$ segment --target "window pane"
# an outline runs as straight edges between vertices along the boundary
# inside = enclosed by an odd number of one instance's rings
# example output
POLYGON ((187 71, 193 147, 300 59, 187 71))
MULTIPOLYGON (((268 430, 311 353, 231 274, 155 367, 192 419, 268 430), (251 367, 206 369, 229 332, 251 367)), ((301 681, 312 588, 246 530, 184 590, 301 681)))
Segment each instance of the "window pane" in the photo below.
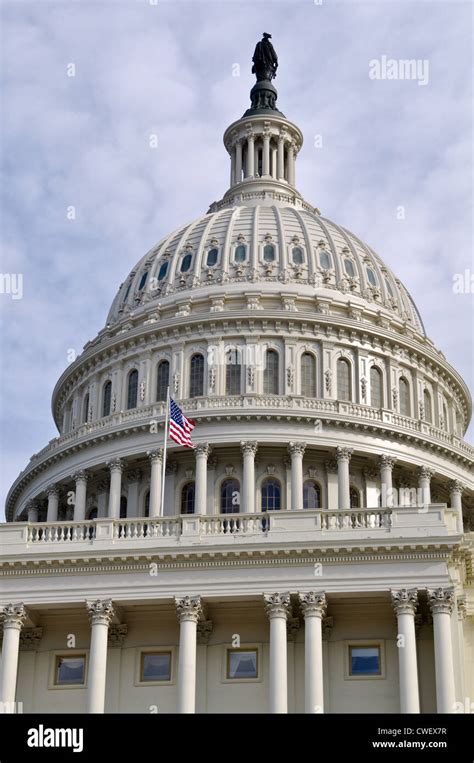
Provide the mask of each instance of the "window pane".
POLYGON ((428 391, 425 389, 423 396, 424 414, 424 418, 428 423, 432 423, 431 397, 428 391))
POLYGON ((354 266, 351 260, 347 259, 345 259, 345 267, 347 275, 352 278, 356 276, 354 266))
POLYGON ((340 359, 337 362, 337 392, 339 400, 347 401, 351 400, 350 366, 346 360, 340 359))
POLYGON ((208 267, 212 267, 216 265, 218 257, 218 249, 214 248, 210 250, 209 251, 207 255, 207 265, 208 267))
POLYGON ((262 511, 281 510, 281 491, 280 484, 277 480, 269 479, 263 483, 261 492, 262 502, 262 511))
POLYGON ((191 267, 192 255, 188 253, 184 257, 181 264, 181 272, 185 272, 189 271, 190 267, 191 267))
POLYGON ((145 271, 142 276, 139 285, 139 290, 142 290, 144 287, 146 283, 148 275, 148 271, 145 271))
POLYGON ((378 408, 382 407, 383 402, 382 385, 382 375, 380 371, 376 368, 372 367, 370 371, 370 385, 371 405, 378 408))
POLYGON ((234 257, 235 262, 244 262, 246 258, 246 249, 245 245, 240 245, 236 247, 234 257))
POLYGON ((131 409, 136 408, 137 404, 138 386, 138 370, 134 370, 129 374, 128 384, 127 409, 131 409))
POLYGON ((313 481, 308 481, 304 483, 303 490, 303 509, 316 509, 321 508, 321 490, 319 484, 313 481))
POLYGON ((131 282, 130 282, 127 287, 125 291, 124 297, 122 302, 125 303, 128 297, 131 287, 131 282))
POLYGON ((316 397, 316 361, 313 355, 309 353, 303 353, 301 361, 301 394, 307 397, 316 397))
POLYGON ((159 362, 157 372, 157 401, 162 401, 166 400, 167 394, 167 390, 169 383, 169 362, 165 360, 159 362))
POLYGON ((380 649, 377 645, 373 647, 350 647, 350 675, 381 675, 380 653, 380 649))
POLYGON ((263 258, 265 262, 271 262, 275 260, 275 247, 272 245, 268 244, 264 246, 263 254, 263 258))
POLYGON ((329 253, 325 251, 321 251, 319 256, 321 268, 325 270, 329 270, 331 267, 331 258, 329 253))
POLYGON ((141 681, 167 681, 171 680, 171 653, 167 652, 162 653, 146 653, 142 654, 142 662, 141 681))
POLYGON ((120 518, 122 519, 126 519, 127 517, 127 507, 128 501, 126 496, 121 496, 120 501, 120 518))
POLYGON ((240 486, 238 481, 233 479, 223 481, 221 488, 221 506, 220 504, 221 513, 238 513, 240 510, 240 486))
POLYGON ((242 650, 240 651, 228 651, 228 665, 227 678, 235 679, 256 678, 258 677, 258 671, 257 650, 250 650, 246 651, 242 650))
POLYGON ((237 363, 227 362, 226 369, 226 395, 241 395, 241 365, 237 363))
POLYGON ((204 359, 202 355, 198 354, 191 357, 190 370, 190 397, 203 396, 204 372, 204 359))
POLYGON ((279 357, 277 352, 273 350, 268 350, 266 354, 266 363, 264 371, 264 393, 269 394, 278 394, 279 388, 279 357))
POLYGON ((112 383, 109 381, 107 381, 104 386, 103 391, 103 397, 102 416, 106 416, 110 415, 111 409, 111 405, 112 383))
POLYGON ((372 269, 367 267, 366 269, 367 277, 369 282, 373 287, 377 286, 377 282, 375 276, 375 275, 372 269))
POLYGON ((77 656, 75 657, 57 657, 56 680, 56 684, 84 684, 85 666, 85 656, 77 656))
POLYGON ((350 499, 350 508, 360 508, 360 496, 359 492, 356 488, 350 487, 349 495, 350 499))
POLYGON ((391 298, 393 298, 393 291, 391 286, 388 280, 386 279, 385 278, 385 282, 388 293, 391 298))
POLYGON ((294 264, 303 264, 304 260, 303 250, 299 247, 294 247, 292 251, 292 256, 294 264))
POLYGON ((89 393, 87 393, 84 399, 83 406, 82 423, 87 423, 88 419, 89 409, 89 402, 90 398, 89 393))
POLYGON ((169 263, 170 262, 166 261, 161 266, 159 270, 158 277, 158 281, 159 281, 163 280, 166 276, 168 269, 169 263))
POLYGON ((183 487, 181 497, 181 514, 194 514, 195 508, 195 483, 188 483, 183 487))
POLYGON ((400 412, 402 415, 411 416, 410 407, 410 395, 408 382, 402 377, 399 381, 399 400, 400 412))

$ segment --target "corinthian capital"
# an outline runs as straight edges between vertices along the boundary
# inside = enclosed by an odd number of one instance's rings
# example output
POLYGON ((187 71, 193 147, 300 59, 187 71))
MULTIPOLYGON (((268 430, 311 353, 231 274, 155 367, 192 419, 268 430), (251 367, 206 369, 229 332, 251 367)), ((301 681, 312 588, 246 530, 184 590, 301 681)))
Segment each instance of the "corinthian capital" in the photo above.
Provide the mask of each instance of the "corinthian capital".
POLYGON ((255 441, 240 441, 241 451, 243 455, 250 455, 255 456, 257 452, 258 447, 258 443, 255 441))
POLYGON ((197 623, 200 619, 202 615, 202 605, 200 596, 191 596, 187 595, 183 597, 175 597, 175 603, 177 611, 178 619, 180 622, 187 621, 191 621, 197 623))
POLYGON ((288 451, 291 456, 298 455, 303 456, 306 448, 307 442, 290 442, 288 445, 288 451))
POLYGON ((20 630, 26 617, 26 610, 23 603, 10 603, 1 610, 4 630, 6 628, 12 628, 20 630))
POLYGON ((380 457, 379 462, 381 467, 383 467, 393 469, 394 466, 397 460, 395 457, 386 454, 382 454, 380 457))
POLYGON ((325 592, 310 592, 306 593, 299 593, 298 597, 301 609, 305 618, 313 616, 323 618, 327 607, 327 602, 325 592))
POLYGON ((151 463, 152 464, 158 462, 162 462, 163 456, 163 450, 161 449, 157 449, 155 450, 147 451, 147 455, 151 463))
POLYGON ((397 615, 406 614, 414 615, 418 605, 418 594, 417 589, 409 589, 411 590, 405 589, 393 590, 391 592, 392 605, 397 615))
POLYGON ((336 458, 338 462, 341 461, 350 461, 353 450, 352 448, 342 447, 337 447, 336 450, 336 458))
POLYGON ((422 466, 418 468, 418 475, 420 479, 426 479, 430 480, 433 474, 434 474, 434 470, 426 466, 422 466))
POLYGON ((89 478, 89 475, 87 471, 83 470, 79 470, 72 475, 72 479, 76 482, 80 481, 87 482, 89 478))
POLYGON ((451 615, 454 605, 454 588, 444 588, 440 587, 436 589, 428 589, 427 593, 430 607, 433 614, 446 613, 451 615))
POLYGON ((58 497, 60 493, 59 486, 53 483, 47 487, 45 492, 48 496, 52 495, 58 497))
POLYGON ((208 458, 211 452, 211 448, 208 443, 202 443, 197 445, 196 445, 194 449, 196 457, 203 457, 208 458))
POLYGON ((106 466, 108 467, 111 472, 114 471, 118 471, 122 472, 124 467, 123 462, 120 458, 116 458, 106 462, 106 466))
POLYGON ((448 487, 451 493, 452 492, 457 492, 461 495, 465 488, 465 486, 461 481, 457 480, 453 480, 449 482, 448 487))
POLYGON ((102 600, 98 599, 94 601, 86 601, 86 605, 92 625, 101 624, 110 625, 111 620, 114 615, 112 600, 110 599, 102 600))
POLYGON ((291 608, 290 593, 275 593, 273 594, 263 594, 264 602, 267 615, 270 619, 277 617, 283 617, 286 619, 291 613, 291 608))

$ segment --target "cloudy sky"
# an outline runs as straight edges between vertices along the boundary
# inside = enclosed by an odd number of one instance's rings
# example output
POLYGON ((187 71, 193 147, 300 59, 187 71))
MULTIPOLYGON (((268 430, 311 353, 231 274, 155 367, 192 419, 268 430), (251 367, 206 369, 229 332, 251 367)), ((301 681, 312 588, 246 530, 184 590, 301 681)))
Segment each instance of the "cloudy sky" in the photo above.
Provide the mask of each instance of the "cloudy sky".
POLYGON ((453 275, 473 268, 472 193, 472 3, 449 1, 372 2, 321 0, 224 2, 165 0, 63 0, 59 2, 3 0, 1 7, 2 134, 1 273, 23 274, 23 299, 0 293, 2 365, 0 383, 2 456, 0 506, 12 481, 34 453, 57 434, 49 409, 53 386, 68 362, 68 350, 77 351, 103 327, 110 302, 132 266, 157 241, 175 227, 202 214, 228 188, 228 158, 221 141, 224 129, 247 109, 253 77, 250 72, 252 51, 263 31, 271 32, 280 62, 276 83, 281 110, 302 128, 306 140, 297 162, 297 187, 326 216, 349 228, 376 250, 407 286, 420 310, 428 333, 470 385, 472 381, 472 293, 453 294, 453 275), (382 57, 428 61, 428 81, 370 79, 369 62, 382 57), (150 135, 158 135, 157 148, 150 148, 150 135), (67 219, 69 207, 75 207, 75 219, 67 219))

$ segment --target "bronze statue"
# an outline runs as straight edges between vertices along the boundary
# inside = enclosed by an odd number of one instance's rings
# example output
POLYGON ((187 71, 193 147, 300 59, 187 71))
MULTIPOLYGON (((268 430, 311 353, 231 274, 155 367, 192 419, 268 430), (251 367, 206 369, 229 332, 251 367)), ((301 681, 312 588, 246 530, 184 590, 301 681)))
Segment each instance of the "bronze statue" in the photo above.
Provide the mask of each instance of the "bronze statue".
POLYGON ((278 58, 271 42, 270 43, 271 34, 263 33, 263 37, 261 41, 257 43, 253 57, 252 73, 256 74, 257 81, 267 80, 270 81, 276 76, 276 72, 278 65, 278 58))

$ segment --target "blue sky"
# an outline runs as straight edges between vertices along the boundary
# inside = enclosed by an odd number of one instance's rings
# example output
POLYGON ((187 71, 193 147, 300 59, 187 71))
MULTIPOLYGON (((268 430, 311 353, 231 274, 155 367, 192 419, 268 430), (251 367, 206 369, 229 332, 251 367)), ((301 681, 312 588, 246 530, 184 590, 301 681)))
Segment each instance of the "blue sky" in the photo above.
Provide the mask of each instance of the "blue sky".
POLYGON ((2 362, 0 381, 2 456, 0 506, 12 481, 34 453, 57 434, 50 412, 51 389, 67 364, 69 349, 77 351, 103 327, 107 312, 120 283, 143 254, 173 228, 206 212, 209 204, 223 195, 228 185, 228 158, 222 143, 223 130, 247 109, 253 78, 250 72, 253 48, 263 31, 271 32, 280 63, 276 82, 281 110, 301 127, 306 139, 297 163, 297 186, 307 200, 319 207, 324 215, 345 226, 373 247, 408 287, 422 315, 428 334, 467 381, 472 384, 472 293, 453 294, 453 275, 472 268, 472 4, 468 2, 342 2, 309 0, 233 2, 150 0, 32 2, 4 0, 1 4, 2 131, 1 136, 1 273, 23 273, 23 299, 0 293, 2 362), (429 61, 429 82, 423 87, 413 80, 374 80, 369 78, 369 61, 383 57, 429 61), (66 208, 75 206, 76 218, 69 221, 66 208), (159 136, 157 148, 149 147, 152 134, 159 136), (70 63, 75 65, 75 77, 67 76, 70 63), (401 205, 406 211, 402 221, 396 211, 401 205), (315 147, 316 135, 322 136, 322 146, 315 147))

